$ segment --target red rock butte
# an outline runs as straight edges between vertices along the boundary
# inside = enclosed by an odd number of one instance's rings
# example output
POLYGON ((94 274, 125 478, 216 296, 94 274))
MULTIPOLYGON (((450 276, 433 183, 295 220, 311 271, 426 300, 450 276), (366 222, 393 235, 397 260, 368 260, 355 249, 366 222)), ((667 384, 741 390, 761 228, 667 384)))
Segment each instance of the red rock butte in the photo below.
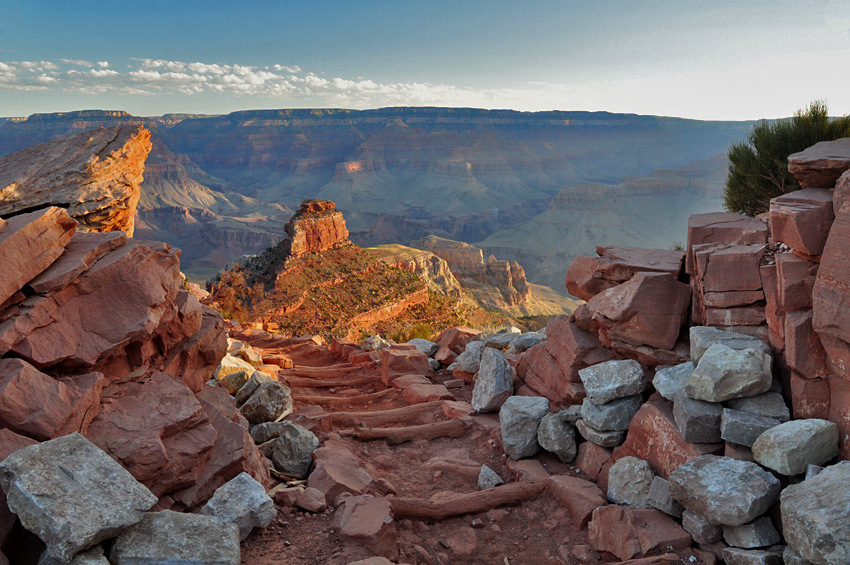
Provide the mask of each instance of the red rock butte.
POLYGON ((324 251, 342 246, 349 243, 348 237, 349 233, 344 220, 342 213, 335 209, 335 204, 327 200, 313 200, 302 201, 300 208, 285 226, 285 231, 290 239, 289 253, 291 258, 297 258, 307 253, 324 251))

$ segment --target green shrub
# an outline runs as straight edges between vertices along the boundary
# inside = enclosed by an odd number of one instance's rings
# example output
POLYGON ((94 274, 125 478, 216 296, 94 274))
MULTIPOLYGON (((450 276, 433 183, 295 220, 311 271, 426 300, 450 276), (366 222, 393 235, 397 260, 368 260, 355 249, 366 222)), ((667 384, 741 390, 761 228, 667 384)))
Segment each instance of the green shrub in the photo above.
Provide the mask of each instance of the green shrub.
POLYGON ((754 125, 745 142, 733 144, 729 151, 729 169, 724 192, 724 205, 728 211, 754 216, 769 210, 769 199, 800 189, 800 185, 788 171, 788 156, 805 149, 821 141, 829 141, 850 136, 850 115, 835 119, 829 119, 826 103, 816 100, 804 111, 798 111, 793 118, 771 121, 763 120, 754 125))

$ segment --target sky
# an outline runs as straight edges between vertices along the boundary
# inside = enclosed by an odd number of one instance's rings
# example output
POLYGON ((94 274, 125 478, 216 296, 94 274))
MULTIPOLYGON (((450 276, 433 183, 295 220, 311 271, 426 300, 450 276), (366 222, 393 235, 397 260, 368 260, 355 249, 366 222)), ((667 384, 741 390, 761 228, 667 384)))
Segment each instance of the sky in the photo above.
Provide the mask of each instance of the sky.
POLYGON ((175 113, 217 114, 260 108, 373 108, 389 106, 438 106, 512 109, 525 111, 570 110, 604 111, 717 120, 743 120, 786 117, 815 100, 827 101, 831 115, 850 115, 850 0, 585 0, 329 0, 277 1, 155 0, 125 3, 83 0, 0 0, 0 117, 89 109, 124 110, 141 117, 175 113))

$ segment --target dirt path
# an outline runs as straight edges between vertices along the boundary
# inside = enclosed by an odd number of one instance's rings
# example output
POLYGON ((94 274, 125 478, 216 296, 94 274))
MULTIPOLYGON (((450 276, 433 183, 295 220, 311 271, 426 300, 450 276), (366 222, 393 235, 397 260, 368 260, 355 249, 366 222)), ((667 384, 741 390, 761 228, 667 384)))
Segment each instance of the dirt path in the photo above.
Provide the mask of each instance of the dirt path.
MULTIPOLYGON (((360 413, 387 412, 409 406, 399 394, 373 395, 386 388, 380 380, 380 366, 355 369, 330 355, 320 346, 301 347, 299 351, 280 350, 293 356, 296 370, 281 372, 282 381, 292 377, 296 411, 292 419, 315 403, 304 398, 318 399, 325 414, 338 414, 337 418, 325 416, 313 430, 322 442, 331 437, 338 438, 356 455, 359 464, 375 481, 388 482, 398 498, 429 499, 438 493, 477 494, 477 477, 482 463, 493 469, 507 484, 523 479, 510 468, 502 446, 497 414, 465 416, 466 432, 462 437, 441 437, 434 439, 416 439, 393 445, 385 439, 369 440, 354 438, 350 419, 360 413), (304 386, 311 377, 321 386, 304 386), (331 379, 339 382, 340 386, 328 386, 331 379), (358 401, 358 397, 370 398, 367 402, 358 401), (321 399, 334 397, 329 403, 321 399)), ((518 565, 604 563, 619 561, 610 554, 599 555, 590 550, 589 560, 578 559, 571 550, 588 543, 588 532, 574 527, 567 512, 553 495, 545 491, 522 502, 439 520, 396 515, 400 564, 501 564, 518 565)), ((341 544, 331 509, 315 514, 288 507, 280 508, 277 519, 266 529, 254 531, 242 544, 243 565, 312 564, 343 565, 373 556, 369 549, 350 542, 341 544)), ((450 421, 438 402, 433 407, 411 421, 379 426, 392 429, 450 421)), ((564 464, 548 453, 536 457, 546 472, 587 478, 578 468, 564 464)), ((470 402, 472 387, 471 383, 451 390, 457 400, 470 402)), ((454 378, 445 370, 435 373, 430 380, 441 384, 454 378)), ((238 336, 256 347, 270 347, 273 342, 255 343, 238 336)), ((374 482, 368 493, 383 497, 374 482)))

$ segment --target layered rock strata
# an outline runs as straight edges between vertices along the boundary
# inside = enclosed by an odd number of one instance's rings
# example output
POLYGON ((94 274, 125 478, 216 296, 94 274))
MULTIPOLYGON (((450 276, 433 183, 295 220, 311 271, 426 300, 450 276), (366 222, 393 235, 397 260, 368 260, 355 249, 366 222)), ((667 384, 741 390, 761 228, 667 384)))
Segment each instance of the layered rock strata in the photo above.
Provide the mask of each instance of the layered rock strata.
POLYGON ((412 247, 429 251, 447 262, 452 271, 462 284, 476 283, 493 286, 499 289, 505 302, 510 306, 521 305, 528 297, 531 292, 522 267, 519 263, 497 260, 492 254, 485 262, 482 250, 466 243, 449 240, 432 235, 411 243, 412 247))
POLYGON ((123 126, 97 129, 70 136, 64 139, 35 146, 0 158, 0 216, 5 217, 42 207, 55 206, 66 208, 71 216, 77 220, 84 231, 103 232, 121 230, 131 237, 134 231, 136 208, 139 201, 145 160, 151 149, 150 133, 144 126, 123 126))

